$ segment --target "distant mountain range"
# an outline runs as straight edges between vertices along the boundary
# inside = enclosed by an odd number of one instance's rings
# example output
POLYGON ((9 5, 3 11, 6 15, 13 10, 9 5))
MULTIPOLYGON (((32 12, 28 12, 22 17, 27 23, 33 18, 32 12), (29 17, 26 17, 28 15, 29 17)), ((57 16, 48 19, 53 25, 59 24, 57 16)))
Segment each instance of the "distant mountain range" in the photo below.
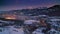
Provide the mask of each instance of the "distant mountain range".
POLYGON ((9 14, 13 15, 11 14, 20 15, 33 16, 43 15, 56 16, 60 16, 60 5, 55 5, 49 8, 44 8, 42 9, 38 8, 32 9, 28 9, 16 10, 6 11, 0 12, 0 16, 2 14, 9 14))

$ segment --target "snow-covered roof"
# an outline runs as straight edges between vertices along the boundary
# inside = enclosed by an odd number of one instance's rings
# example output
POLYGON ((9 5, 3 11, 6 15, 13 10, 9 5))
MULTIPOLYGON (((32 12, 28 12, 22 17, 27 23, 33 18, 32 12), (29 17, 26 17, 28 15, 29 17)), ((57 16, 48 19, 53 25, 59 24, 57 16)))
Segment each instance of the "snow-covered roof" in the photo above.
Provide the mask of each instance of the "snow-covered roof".
POLYGON ((24 24, 32 24, 36 22, 40 22, 36 20, 25 20, 24 24))

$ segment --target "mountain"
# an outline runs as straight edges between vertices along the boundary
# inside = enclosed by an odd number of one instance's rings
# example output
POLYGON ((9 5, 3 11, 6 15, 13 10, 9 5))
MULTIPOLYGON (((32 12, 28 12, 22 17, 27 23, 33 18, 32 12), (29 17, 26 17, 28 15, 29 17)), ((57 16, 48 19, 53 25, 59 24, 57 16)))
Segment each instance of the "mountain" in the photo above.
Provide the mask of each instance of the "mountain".
POLYGON ((55 6, 48 8, 51 9, 60 8, 60 5, 53 5, 55 6))
POLYGON ((55 5, 49 8, 46 8, 46 7, 42 9, 38 8, 31 9, 27 9, 17 10, 5 11, 0 13, 0 16, 2 14, 6 15, 5 14, 11 15, 15 15, 22 16, 20 15, 29 16, 34 16, 43 15, 56 16, 60 16, 60 5, 55 5))
POLYGON ((49 12, 48 13, 49 16, 60 16, 60 5, 55 5, 52 7, 48 8, 49 12))
POLYGON ((45 13, 46 9, 42 9, 36 8, 34 9, 27 9, 17 10, 5 11, 0 13, 0 15, 3 14, 5 15, 6 14, 12 15, 10 14, 14 15, 13 14, 17 15, 21 15, 30 16, 37 16, 41 14, 46 14, 46 11, 45 13))

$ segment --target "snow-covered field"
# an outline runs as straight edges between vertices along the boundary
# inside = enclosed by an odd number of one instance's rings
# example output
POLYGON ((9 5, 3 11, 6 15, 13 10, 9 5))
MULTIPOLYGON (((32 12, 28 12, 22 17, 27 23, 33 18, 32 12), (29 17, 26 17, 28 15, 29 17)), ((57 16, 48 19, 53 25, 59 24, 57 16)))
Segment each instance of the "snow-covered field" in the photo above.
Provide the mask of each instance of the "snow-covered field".
POLYGON ((0 34, 24 34, 23 28, 22 27, 20 28, 14 28, 13 26, 9 26, 9 27, 0 28, 1 30, 0 29, 0 34))

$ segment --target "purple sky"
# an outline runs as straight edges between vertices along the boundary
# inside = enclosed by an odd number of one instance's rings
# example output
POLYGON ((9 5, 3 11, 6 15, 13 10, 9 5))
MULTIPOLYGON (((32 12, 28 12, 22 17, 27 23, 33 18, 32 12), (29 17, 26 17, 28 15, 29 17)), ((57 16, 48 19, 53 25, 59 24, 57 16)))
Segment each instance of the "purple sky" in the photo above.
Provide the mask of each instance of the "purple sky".
POLYGON ((0 11, 10 10, 14 10, 23 9, 29 8, 32 9, 30 8, 42 7, 48 7, 58 4, 60 5, 60 0, 3 0, 0 4, 2 4, 0 7, 0 11))

